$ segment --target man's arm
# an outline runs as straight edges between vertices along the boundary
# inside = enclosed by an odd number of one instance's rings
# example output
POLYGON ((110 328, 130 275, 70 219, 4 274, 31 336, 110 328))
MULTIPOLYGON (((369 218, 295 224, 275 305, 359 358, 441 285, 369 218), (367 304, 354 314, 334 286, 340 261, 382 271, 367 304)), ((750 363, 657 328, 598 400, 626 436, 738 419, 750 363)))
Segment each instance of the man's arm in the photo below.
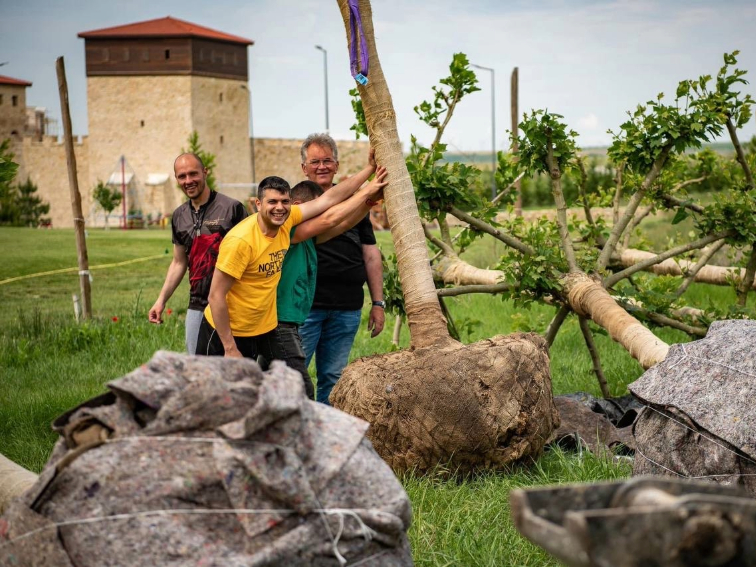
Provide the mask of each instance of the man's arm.
POLYGON ((347 199, 355 193, 377 168, 372 164, 364 168, 358 173, 350 177, 324 192, 322 195, 315 199, 301 204, 300 207, 302 214, 302 222, 319 215, 331 207, 347 199))
MULTIPOLYGON (((363 256, 367 274, 367 282, 372 302, 383 301, 383 285, 382 262, 381 253, 377 245, 362 244, 363 256)), ((385 322, 385 314, 384 309, 378 306, 372 306, 370 313, 368 324, 368 328, 371 332, 371 337, 376 337, 383 330, 385 322)))
POLYGON ((180 284, 187 270, 188 264, 188 257, 184 246, 180 245, 174 244, 173 254, 173 258, 167 272, 165 282, 155 303, 149 311, 149 322, 157 324, 162 323, 162 314, 165 308, 165 305, 180 284))
POLYGON ((228 292, 236 281, 236 279, 215 267, 208 299, 215 329, 223 345, 225 353, 225 357, 234 357, 241 358, 242 355, 236 346, 232 333, 230 325, 230 320, 226 298, 228 292))
POLYGON ((377 170, 375 178, 367 185, 345 201, 330 208, 321 214, 302 223, 297 228, 291 243, 299 243, 318 235, 317 243, 322 243, 342 233, 355 225, 368 214, 371 206, 370 202, 382 199, 382 190, 388 184, 385 180, 386 170, 382 167, 377 170))

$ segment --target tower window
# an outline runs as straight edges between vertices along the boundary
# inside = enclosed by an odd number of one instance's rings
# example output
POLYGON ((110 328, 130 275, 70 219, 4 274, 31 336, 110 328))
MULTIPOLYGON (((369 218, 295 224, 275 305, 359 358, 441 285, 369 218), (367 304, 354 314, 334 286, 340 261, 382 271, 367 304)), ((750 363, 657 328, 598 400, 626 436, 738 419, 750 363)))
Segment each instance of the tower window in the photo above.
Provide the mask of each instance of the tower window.
POLYGON ((129 48, 124 48, 123 53, 123 61, 129 61, 130 57, 130 52, 129 48))
POLYGON ((223 135, 221 135, 220 138, 220 144, 223 145, 224 139, 223 135))
POLYGON ((102 51, 102 58, 104 62, 108 62, 109 60, 109 48, 103 48, 102 51))
POLYGON ((12 95, 12 106, 14 107, 18 106, 18 96, 16 95, 12 95))
POLYGON ((150 57, 149 56, 149 51, 148 49, 144 49, 142 53, 142 60, 145 61, 149 61, 150 57))
POLYGON ((143 127, 145 126, 145 121, 143 120, 140 121, 140 126, 143 127))
POLYGON ((165 58, 166 60, 170 59, 170 49, 166 49, 164 53, 165 54, 165 58))
POLYGON ((203 62, 205 59, 205 52, 204 48, 202 48, 200 49, 199 58, 200 62, 203 62))
POLYGON ((4 95, 0 94, 0 105, 4 104, 3 103, 3 96, 4 95))
POLYGON ((219 96, 219 102, 223 102, 223 93, 220 93, 219 96))

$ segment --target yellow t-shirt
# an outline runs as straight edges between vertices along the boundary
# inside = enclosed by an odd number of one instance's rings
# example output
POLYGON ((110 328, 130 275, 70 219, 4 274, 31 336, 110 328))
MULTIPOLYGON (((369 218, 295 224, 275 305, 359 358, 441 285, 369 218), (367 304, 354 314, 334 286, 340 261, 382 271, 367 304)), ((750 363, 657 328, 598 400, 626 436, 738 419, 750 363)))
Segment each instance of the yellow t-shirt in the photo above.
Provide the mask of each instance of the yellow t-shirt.
MULTIPOLYGON (((279 229, 277 235, 271 238, 265 236, 259 226, 256 213, 243 220, 228 232, 221 243, 216 268, 236 279, 226 297, 232 334, 241 337, 247 337, 261 335, 275 328, 277 324, 276 292, 283 261, 290 245, 290 229, 301 222, 302 216, 299 206, 293 205, 288 219, 279 229)), ((210 307, 205 308, 204 314, 210 324, 215 328, 210 307)))

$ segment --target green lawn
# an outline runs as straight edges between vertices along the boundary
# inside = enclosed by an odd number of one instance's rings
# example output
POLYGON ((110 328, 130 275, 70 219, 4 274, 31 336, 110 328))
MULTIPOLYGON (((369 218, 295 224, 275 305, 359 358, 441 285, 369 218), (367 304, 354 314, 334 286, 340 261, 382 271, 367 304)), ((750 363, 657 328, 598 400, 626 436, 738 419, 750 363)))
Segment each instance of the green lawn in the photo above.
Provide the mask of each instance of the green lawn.
MULTIPOLYGON (((3 330, 0 336, 0 452, 37 472, 42 467, 55 440, 49 423, 65 410, 103 391, 104 384, 142 364, 158 349, 183 350, 183 318, 188 298, 188 287, 185 281, 167 306, 173 310, 161 327, 147 323, 147 312, 160 290, 171 256, 170 230, 119 231, 90 230, 87 240, 92 271, 92 297, 94 320, 86 324, 75 324, 71 296, 79 293, 77 271, 4 282, 11 278, 77 266, 74 231, 0 228, 0 244, 5 252, 0 271, 0 321, 3 330), (112 267, 97 267, 153 257, 159 257, 112 267)), ((414 521, 410 534, 417 565, 557 565, 518 535, 509 519, 508 494, 513 487, 560 482, 611 479, 629 475, 628 464, 615 464, 610 456, 576 455, 549 451, 531 467, 459 479, 441 473, 420 479, 408 474, 402 480, 413 502, 414 521)), ((462 336, 465 342, 523 330, 543 332, 555 308, 537 305, 528 310, 516 309, 511 302, 485 295, 470 295, 445 300, 458 327, 469 330, 462 336)), ((551 350, 551 369, 555 395, 579 390, 600 393, 575 319, 568 319, 551 350)), ((606 375, 613 393, 620 394, 643 372, 638 364, 604 334, 596 337, 606 375)), ((384 333, 372 340, 363 324, 352 352, 352 358, 390 350, 394 319, 388 316, 384 333)), ((501 244, 487 240, 470 249, 469 259, 484 267, 500 252, 501 244)), ((734 299, 730 288, 714 289, 694 286, 691 292, 699 298, 725 303, 734 299)), ((657 334, 668 343, 688 340, 681 332, 662 330, 657 334)), ((384 253, 392 251, 389 233, 377 234, 384 253)), ((401 345, 406 346, 409 339, 405 326, 401 345)))

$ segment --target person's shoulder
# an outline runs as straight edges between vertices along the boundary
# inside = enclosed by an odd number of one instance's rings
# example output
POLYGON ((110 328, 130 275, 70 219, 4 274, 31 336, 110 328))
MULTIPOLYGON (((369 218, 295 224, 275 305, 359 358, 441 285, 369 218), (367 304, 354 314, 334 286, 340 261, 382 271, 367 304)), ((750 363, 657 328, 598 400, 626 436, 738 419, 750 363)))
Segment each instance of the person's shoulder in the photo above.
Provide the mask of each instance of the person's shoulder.
POLYGON ((174 217, 176 217, 188 211, 188 210, 190 206, 190 202, 191 201, 187 200, 174 209, 173 214, 174 217))
POLYGON ((248 237, 254 230, 257 225, 257 213, 254 213, 238 222, 235 226, 230 229, 225 238, 231 236, 242 238, 248 237))
POLYGON ((230 206, 243 205, 240 201, 220 192, 216 192, 215 200, 220 203, 230 206))

